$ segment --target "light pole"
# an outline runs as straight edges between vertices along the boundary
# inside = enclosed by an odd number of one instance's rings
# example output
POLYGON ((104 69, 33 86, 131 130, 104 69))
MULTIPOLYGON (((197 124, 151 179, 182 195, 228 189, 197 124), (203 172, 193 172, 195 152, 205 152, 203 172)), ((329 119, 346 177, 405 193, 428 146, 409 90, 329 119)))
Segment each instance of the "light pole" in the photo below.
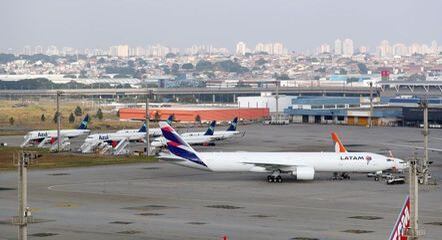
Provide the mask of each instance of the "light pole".
POLYGON ((62 91, 57 91, 56 95, 56 104, 57 112, 56 110, 57 124, 57 152, 60 152, 61 138, 61 133, 60 135, 61 127, 61 122, 60 105, 59 107, 60 99, 61 94, 62 96, 62 91))
POLYGON ((146 84, 147 94, 146 92, 145 107, 145 115, 146 133, 146 150, 145 155, 148 156, 150 155, 150 146, 149 129, 150 116, 149 111, 149 100, 150 92, 146 84))

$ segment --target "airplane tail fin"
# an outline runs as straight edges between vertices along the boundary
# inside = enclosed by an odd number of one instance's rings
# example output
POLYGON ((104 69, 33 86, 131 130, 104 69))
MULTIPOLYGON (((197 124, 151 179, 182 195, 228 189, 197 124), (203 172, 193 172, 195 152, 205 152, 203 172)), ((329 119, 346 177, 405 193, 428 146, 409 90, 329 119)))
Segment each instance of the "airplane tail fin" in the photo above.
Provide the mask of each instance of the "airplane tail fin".
POLYGON ((239 117, 235 117, 231 123, 228 129, 226 130, 229 131, 236 131, 237 124, 238 118, 239 117))
POLYGON ((167 124, 171 125, 174 120, 174 114, 171 114, 166 121, 167 123, 167 124))
POLYGON ((87 114, 83 120, 82 121, 78 128, 78 129, 82 130, 87 129, 89 121, 90 121, 90 118, 88 114, 87 114))
POLYGON ((212 121, 204 135, 209 136, 213 135, 214 134, 214 130, 216 125, 216 121, 214 121, 216 120, 212 121))
POLYGON ((143 132, 143 133, 147 132, 146 122, 145 121, 138 131, 139 132, 143 132))
POLYGON ((189 161, 205 167, 208 166, 198 157, 197 153, 188 143, 184 141, 181 137, 168 123, 164 122, 160 122, 159 125, 161 129, 162 133, 164 137, 167 141, 167 147, 170 152, 174 155, 185 159, 189 161))
POLYGON ((344 146, 340 140, 338 136, 334 131, 331 135, 332 137, 333 142, 334 140, 335 146, 335 151, 338 152, 347 152, 347 150, 344 146))

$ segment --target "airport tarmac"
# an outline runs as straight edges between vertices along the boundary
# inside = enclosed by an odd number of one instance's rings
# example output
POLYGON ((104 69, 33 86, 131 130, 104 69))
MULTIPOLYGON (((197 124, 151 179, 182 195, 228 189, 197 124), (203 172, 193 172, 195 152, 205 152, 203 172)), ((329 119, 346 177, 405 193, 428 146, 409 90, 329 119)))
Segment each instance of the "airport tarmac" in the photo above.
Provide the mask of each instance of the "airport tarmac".
MULTIPOLYGON (((352 180, 330 181, 331 174, 322 173, 316 176, 315 181, 300 182, 286 176, 283 184, 270 184, 265 181, 266 174, 248 173, 214 173, 191 169, 160 162, 160 163, 74 168, 54 170, 29 170, 29 205, 34 209, 33 217, 44 221, 28 226, 31 239, 44 234, 57 234, 37 239, 220 239, 225 234, 231 239, 298 239, 306 238, 328 240, 386 239, 396 219, 408 190, 408 185, 387 185, 383 182, 376 182, 364 175, 352 175, 352 180)), ((408 159, 422 143, 421 128, 377 128, 369 129, 362 127, 319 125, 266 126, 253 124, 239 127, 240 131, 246 131, 246 136, 210 147, 197 147, 202 151, 333 151, 334 147, 330 139, 330 132, 337 131, 349 151, 371 151, 385 154, 390 149, 396 157, 408 159)), ((442 192, 439 185, 420 191, 420 207, 421 225, 426 231, 425 239, 439 239, 442 234, 442 192)), ((17 214, 16 171, 0 172, 0 221, 17 214)), ((434 161, 432 167, 433 177, 440 182, 442 178, 442 152, 430 152, 430 159, 434 161)), ((17 227, 9 224, 0 224, 0 239, 16 239, 17 227)), ((430 148, 442 149, 442 130, 430 130, 430 148)))

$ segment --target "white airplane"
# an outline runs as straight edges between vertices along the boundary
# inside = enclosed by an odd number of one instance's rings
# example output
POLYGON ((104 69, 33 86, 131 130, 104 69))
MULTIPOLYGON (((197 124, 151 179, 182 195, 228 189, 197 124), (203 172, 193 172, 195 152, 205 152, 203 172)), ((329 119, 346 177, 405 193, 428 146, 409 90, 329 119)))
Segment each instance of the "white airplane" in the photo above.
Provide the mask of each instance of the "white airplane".
POLYGON ((144 142, 146 135, 146 125, 145 123, 139 128, 137 132, 104 133, 94 134, 89 135, 85 140, 80 149, 82 153, 89 153, 93 151, 95 147, 100 145, 104 143, 115 148, 123 141, 128 142, 144 142))
MULTIPOLYGON (((149 136, 154 137, 158 137, 162 136, 161 129, 159 128, 148 128, 149 136)), ((139 132, 139 129, 125 129, 121 130, 119 130, 115 133, 135 133, 139 132)), ((173 122, 174 115, 170 115, 166 121, 169 125, 170 124, 173 122)))
MULTIPOLYGON (((213 135, 216 139, 217 140, 222 140, 234 137, 241 134, 240 132, 236 130, 237 126, 238 117, 235 117, 231 123, 230 124, 226 131, 215 131, 213 134, 213 135)), ((182 133, 181 136, 184 138, 194 136, 202 136, 206 134, 206 132, 190 132, 186 133, 182 133)))
POLYGON ((394 168, 399 169, 403 169, 407 167, 406 162, 397 158, 387 157, 379 154, 367 152, 291 152, 196 152, 171 126, 164 122, 159 122, 163 135, 167 140, 167 147, 171 154, 164 155, 160 154, 160 159, 168 160, 179 165, 211 171, 218 172, 257 172, 270 173, 267 178, 268 182, 282 182, 281 174, 284 173, 296 176, 298 180, 313 180, 316 172, 377 172, 387 170, 394 168))
MULTIPOLYGON (((216 125, 216 121, 212 121, 207 130, 203 135, 194 135, 196 136, 191 135, 187 136, 183 136, 183 138, 188 144, 193 145, 213 145, 215 140, 217 140, 217 139, 214 135, 214 129, 216 125)), ((167 142, 166 138, 162 137, 158 137, 152 141, 151 146, 157 148, 161 148, 166 146, 167 142)))
MULTIPOLYGON (((25 141, 21 145, 21 147, 32 146, 44 147, 47 143, 53 144, 56 143, 58 135, 56 130, 34 130, 36 131, 31 131, 27 133, 24 137, 25 141)), ((91 131, 87 128, 89 121, 89 116, 87 114, 77 129, 64 129, 60 130, 60 135, 63 140, 74 138, 84 134, 87 134, 91 131)))

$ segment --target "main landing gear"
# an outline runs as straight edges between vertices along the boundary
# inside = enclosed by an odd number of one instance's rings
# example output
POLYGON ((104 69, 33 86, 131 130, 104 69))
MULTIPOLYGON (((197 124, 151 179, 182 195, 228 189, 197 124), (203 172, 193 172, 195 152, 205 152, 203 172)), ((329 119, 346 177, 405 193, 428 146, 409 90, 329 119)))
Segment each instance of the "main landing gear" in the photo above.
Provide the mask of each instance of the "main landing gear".
POLYGON ((282 183, 283 181, 282 177, 280 176, 280 172, 278 171, 273 172, 270 176, 269 174, 267 177, 267 181, 270 183, 282 183))
POLYGON ((333 175, 332 180, 349 180, 350 178, 350 177, 349 173, 344 172, 340 174, 336 172, 334 172, 333 175))

